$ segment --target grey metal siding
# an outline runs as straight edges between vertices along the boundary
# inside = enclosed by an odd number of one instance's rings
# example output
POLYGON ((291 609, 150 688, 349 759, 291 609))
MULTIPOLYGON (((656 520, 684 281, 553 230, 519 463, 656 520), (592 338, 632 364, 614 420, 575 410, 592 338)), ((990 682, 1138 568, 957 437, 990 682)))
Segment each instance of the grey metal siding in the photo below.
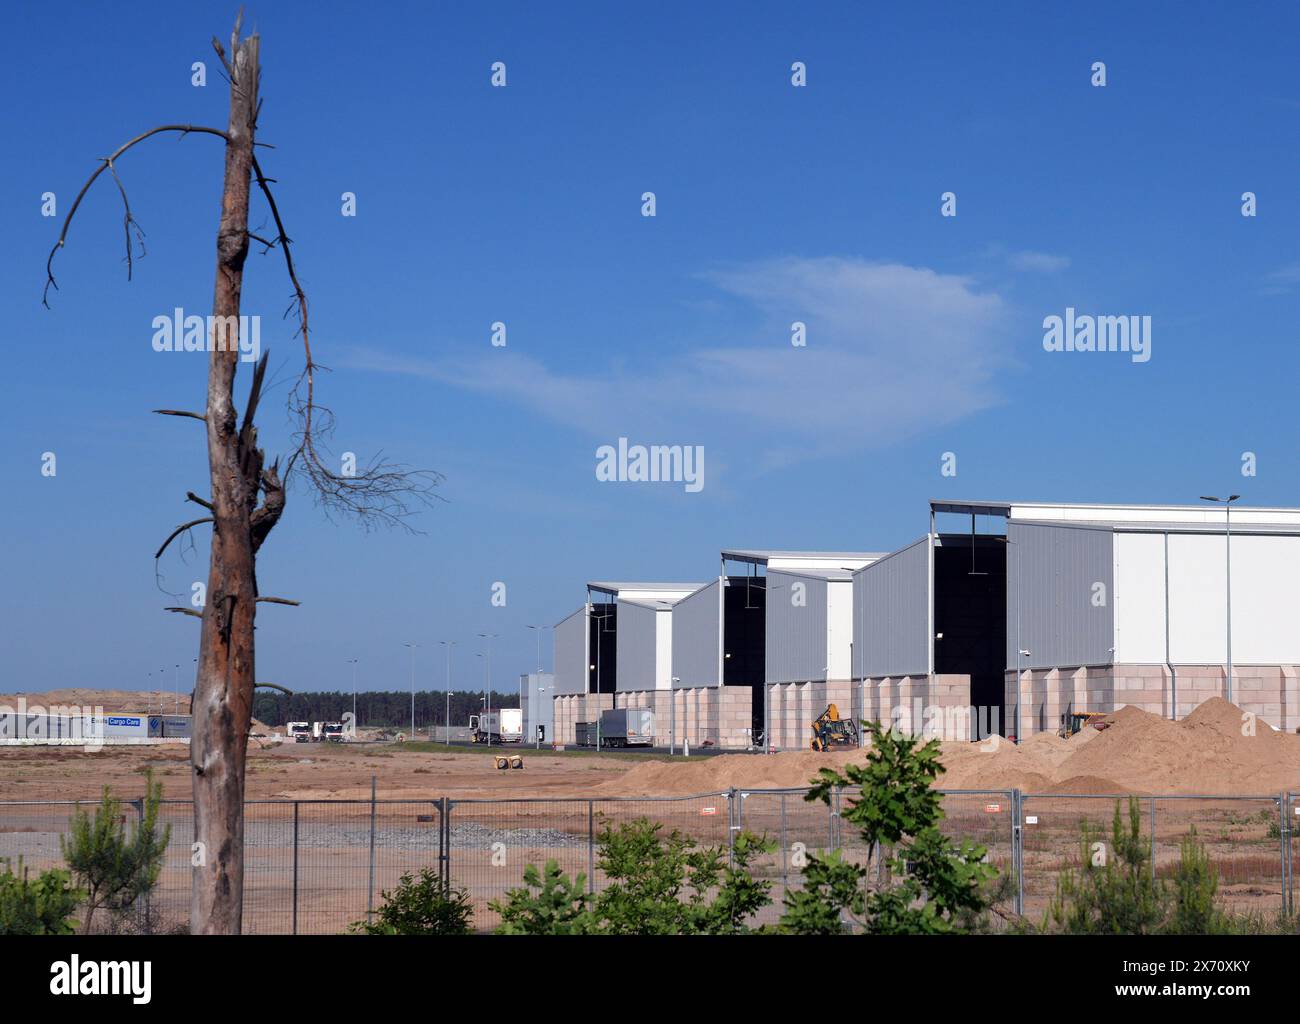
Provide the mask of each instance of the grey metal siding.
POLYGON ((623 691, 655 689, 656 649, 658 611, 653 607, 629 601, 620 601, 617 631, 617 667, 616 690, 623 691))
POLYGON ((719 659, 721 618, 721 582, 716 580, 678 602, 673 608, 672 632, 673 664, 672 676, 681 680, 673 686, 679 688, 720 685, 719 659))
POLYGON ((827 583, 825 579, 778 571, 768 571, 767 579, 765 643, 766 657, 766 683, 802 682, 825 679, 827 662, 827 583))
POLYGON ((1111 663, 1114 632, 1113 593, 1113 534, 1110 529, 1073 525, 1058 526, 1016 523, 1008 523, 1007 667, 1043 669, 1111 663), (1029 657, 1017 657, 1020 648, 1030 652, 1029 657), (1094 595, 1099 595, 1104 603, 1097 603, 1094 595))
POLYGON ((855 678, 876 678, 886 676, 925 676, 929 668, 929 614, 930 542, 929 535, 853 573, 854 641, 852 672, 855 678))
POLYGON ((581 694, 587 692, 588 623, 587 610, 585 605, 554 626, 555 694, 581 694))

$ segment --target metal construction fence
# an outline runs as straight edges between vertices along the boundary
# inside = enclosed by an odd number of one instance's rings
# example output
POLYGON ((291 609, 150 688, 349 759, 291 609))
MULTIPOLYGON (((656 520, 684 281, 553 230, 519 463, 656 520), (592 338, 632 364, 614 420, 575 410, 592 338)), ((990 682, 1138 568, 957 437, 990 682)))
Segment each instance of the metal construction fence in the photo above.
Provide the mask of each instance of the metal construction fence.
MULTIPOLYGON (((490 904, 521 884, 526 865, 554 861, 571 877, 582 875, 590 893, 604 888, 599 847, 601 830, 645 817, 698 843, 731 851, 742 829, 765 837, 771 845, 750 863, 754 876, 771 882, 772 903, 755 923, 776 921, 784 895, 799 888, 807 855, 833 849, 862 864, 868 854, 856 829, 840 815, 855 793, 836 790, 828 804, 805 800, 806 789, 733 789, 688 796, 662 797, 379 800, 259 800, 246 803, 244 929, 248 933, 337 933, 370 916, 403 875, 428 868, 470 895, 476 930, 490 931, 500 920, 490 904)), ((1225 910, 1269 916, 1295 912, 1295 870, 1300 851, 1291 840, 1300 819, 1300 794, 1245 796, 1123 796, 1088 794, 1027 794, 1017 790, 943 791, 944 834, 986 846, 988 860, 1007 880, 1001 912, 1043 919, 1062 873, 1080 867, 1086 831, 1109 845, 1113 815, 1119 806, 1123 827, 1129 829, 1129 800, 1137 799, 1140 835, 1150 844, 1150 869, 1157 878, 1169 878, 1177 868, 1185 840, 1194 834, 1219 873, 1218 901, 1225 910)), ((75 808, 92 809, 95 802, 0 802, 0 861, 20 862, 32 872, 63 866, 62 843, 75 808)), ((165 864, 147 909, 147 927, 154 931, 184 931, 189 917, 193 815, 190 801, 163 801, 158 820, 172 829, 165 864)), ((123 805, 128 814, 141 815, 144 804, 139 799, 123 805)))

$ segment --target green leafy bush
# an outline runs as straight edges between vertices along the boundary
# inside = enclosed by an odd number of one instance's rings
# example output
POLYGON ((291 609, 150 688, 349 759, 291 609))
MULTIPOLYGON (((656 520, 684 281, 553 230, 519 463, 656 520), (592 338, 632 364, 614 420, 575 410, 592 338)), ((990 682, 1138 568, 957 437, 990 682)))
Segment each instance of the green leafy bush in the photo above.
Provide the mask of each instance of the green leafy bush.
POLYGON ((93 817, 79 806, 74 810, 68 837, 59 838, 63 856, 75 880, 84 891, 86 910, 82 933, 89 933, 96 911, 103 907, 114 914, 126 911, 142 898, 147 898, 156 885, 171 834, 170 825, 159 831, 157 818, 162 788, 149 771, 146 775, 146 794, 140 819, 128 838, 121 802, 113 797, 107 787, 93 817))
POLYGON ((697 846, 692 839, 676 830, 664 834, 662 825, 643 818, 613 827, 605 826, 598 837, 600 848, 598 865, 608 882, 596 896, 583 891, 584 875, 570 880, 552 860, 540 874, 534 865, 525 869, 524 886, 508 891, 504 899, 490 904, 503 920, 497 931, 502 934, 578 934, 631 935, 742 934, 749 931, 748 920, 769 902, 770 882, 754 880, 749 871, 750 862, 767 847, 763 840, 749 833, 739 833, 732 847, 730 865, 725 848, 697 846))
POLYGON ((43 871, 34 882, 20 860, 15 872, 7 859, 0 862, 0 935, 63 935, 75 933, 74 914, 83 894, 72 886, 70 873, 59 869, 43 871))
POLYGON ((849 863, 841 854, 811 855, 803 873, 804 889, 786 894, 780 931, 797 934, 836 934, 854 927, 873 934, 947 933, 970 930, 990 905, 995 870, 985 862, 987 849, 966 839, 956 844, 937 828, 943 817, 941 794, 932 787, 941 769, 938 742, 919 743, 917 738, 896 734, 877 723, 863 723, 872 740, 865 764, 848 764, 841 770, 821 768, 805 799, 830 804, 837 789, 859 788, 861 793, 839 812, 842 820, 857 827, 868 852, 865 864, 849 863))
POLYGON ((403 875, 395 889, 382 891, 382 904, 373 921, 353 923, 348 930, 355 934, 384 935, 465 935, 471 931, 472 907, 468 894, 464 890, 454 888, 431 869, 423 868, 417 877, 409 873, 403 875))

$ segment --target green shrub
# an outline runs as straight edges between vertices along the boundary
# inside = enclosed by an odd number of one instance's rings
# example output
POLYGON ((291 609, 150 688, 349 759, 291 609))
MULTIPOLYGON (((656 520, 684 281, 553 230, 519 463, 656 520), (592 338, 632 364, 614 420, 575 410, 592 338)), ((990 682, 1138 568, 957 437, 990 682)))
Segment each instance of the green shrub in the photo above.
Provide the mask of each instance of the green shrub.
POLYGON ((942 769, 937 741, 920 744, 917 738, 896 734, 877 723, 863 723, 872 740, 865 764, 847 764, 842 771, 821 768, 805 799, 831 804, 835 790, 858 786, 861 795, 848 800, 840 819, 856 826, 868 852, 865 865, 848 862, 839 854, 811 855, 803 873, 804 889, 786 895, 780 931, 797 934, 835 934, 854 927, 872 934, 956 933, 972 929, 990 905, 995 870, 985 862, 986 849, 965 839, 956 844, 937 828, 943 817, 942 796, 932 785, 942 769))
POLYGON ((570 880, 552 860, 541 874, 532 864, 525 870, 524 886, 508 891, 504 899, 490 904, 502 919, 498 934, 582 934, 627 935, 742 934, 749 931, 748 918, 769 903, 770 882, 754 880, 749 871, 750 862, 767 845, 759 837, 741 832, 733 843, 730 866, 725 848, 697 846, 691 838, 675 830, 663 835, 662 825, 643 818, 613 828, 606 826, 598 836, 600 849, 598 865, 608 883, 596 896, 583 892, 584 875, 570 880))
POLYGON ((107 786, 93 817, 79 806, 74 810, 68 837, 59 839, 63 855, 73 877, 84 891, 86 910, 82 933, 89 933, 95 913, 102 907, 115 914, 127 910, 139 899, 147 898, 157 883, 171 832, 170 825, 159 832, 157 817, 161 794, 161 783, 155 783, 150 772, 146 776, 146 791, 141 818, 128 837, 120 801, 112 797, 107 786))
POLYGON ((34 882, 20 860, 15 872, 7 859, 0 862, 0 935, 63 935, 75 933, 74 914, 83 894, 72 886, 69 872, 59 869, 43 871, 34 882))
POLYGON ((382 891, 383 902, 376 914, 376 919, 368 922, 354 922, 348 930, 355 934, 384 935, 469 935, 472 916, 472 907, 467 892, 453 887, 428 868, 423 868, 417 877, 409 873, 403 875, 395 889, 382 891))

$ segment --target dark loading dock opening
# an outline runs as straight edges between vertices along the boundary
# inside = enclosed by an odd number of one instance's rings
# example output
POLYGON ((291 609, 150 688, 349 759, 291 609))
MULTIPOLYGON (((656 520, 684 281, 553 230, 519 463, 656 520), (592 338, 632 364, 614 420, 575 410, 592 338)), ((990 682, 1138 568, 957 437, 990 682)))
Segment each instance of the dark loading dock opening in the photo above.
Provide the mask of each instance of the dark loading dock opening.
POLYGON ((617 604, 609 603, 592 603, 589 627, 589 684, 591 693, 615 693, 617 680, 617 604))
POLYGON ((942 533, 936 546, 934 569, 934 665, 936 674, 970 675, 970 703, 977 711, 971 735, 990 730, 1005 735, 1006 592, 1007 576, 1005 537, 999 536, 942 533))
POLYGON ((727 576, 727 585, 724 589, 724 631, 723 686, 750 686, 752 698, 751 734, 756 743, 762 737, 765 718, 765 666, 766 580, 764 576, 727 576))

